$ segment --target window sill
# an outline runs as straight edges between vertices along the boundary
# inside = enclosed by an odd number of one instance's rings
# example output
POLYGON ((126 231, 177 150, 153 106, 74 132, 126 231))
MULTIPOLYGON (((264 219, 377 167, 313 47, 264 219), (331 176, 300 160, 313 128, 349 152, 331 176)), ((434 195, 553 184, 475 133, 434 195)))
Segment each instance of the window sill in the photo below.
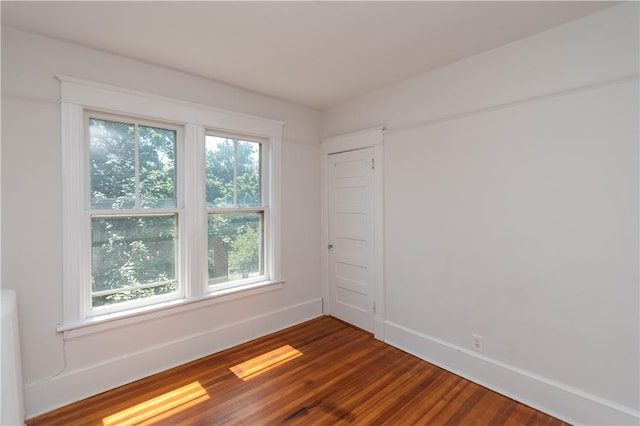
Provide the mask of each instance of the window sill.
POLYGON ((278 290, 283 289, 284 279, 274 281, 264 281, 218 291, 204 295, 196 299, 180 299, 126 311, 107 314, 89 318, 78 322, 58 325, 57 332, 64 332, 64 338, 69 339, 139 323, 206 307, 211 305, 278 290))

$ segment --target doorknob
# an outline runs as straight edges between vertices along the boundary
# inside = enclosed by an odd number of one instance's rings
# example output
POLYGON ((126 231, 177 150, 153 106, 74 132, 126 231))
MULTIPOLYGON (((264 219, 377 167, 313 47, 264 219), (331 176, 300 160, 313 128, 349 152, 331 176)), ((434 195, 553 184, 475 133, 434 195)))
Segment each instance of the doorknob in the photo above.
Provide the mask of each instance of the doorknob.
POLYGON ((332 249, 333 248, 333 244, 329 244, 328 247, 328 249, 332 249))

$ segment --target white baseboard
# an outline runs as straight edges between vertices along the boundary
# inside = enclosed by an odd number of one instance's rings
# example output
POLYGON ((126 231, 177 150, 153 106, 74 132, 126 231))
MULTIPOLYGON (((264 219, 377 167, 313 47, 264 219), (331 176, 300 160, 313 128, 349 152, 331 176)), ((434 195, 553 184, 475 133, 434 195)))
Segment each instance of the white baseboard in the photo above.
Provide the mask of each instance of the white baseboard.
POLYGON ((105 361, 79 370, 65 372, 51 380, 35 385, 25 386, 25 399, 27 407, 27 418, 31 418, 88 397, 188 362, 308 320, 322 315, 322 306, 321 299, 315 299, 303 303, 249 318, 201 333, 190 335, 141 351, 105 361))
POLYGON ((640 421, 640 413, 616 403, 523 370, 492 359, 483 355, 407 328, 386 320, 384 327, 385 342, 458 375, 567 422, 578 425, 638 425, 640 421))

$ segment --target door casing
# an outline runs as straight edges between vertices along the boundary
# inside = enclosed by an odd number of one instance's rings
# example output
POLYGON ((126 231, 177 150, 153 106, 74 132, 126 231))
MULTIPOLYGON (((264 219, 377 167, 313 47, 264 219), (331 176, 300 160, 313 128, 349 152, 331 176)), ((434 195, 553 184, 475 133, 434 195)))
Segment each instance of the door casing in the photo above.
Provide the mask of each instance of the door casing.
POLYGON ((322 280, 323 314, 330 315, 329 296, 329 244, 328 167, 328 155, 336 153, 371 147, 374 149, 374 197, 373 210, 374 232, 373 238, 374 254, 373 281, 372 286, 374 297, 374 337, 380 340, 384 340, 385 303, 384 296, 384 286, 383 223, 383 127, 378 127, 322 140, 321 146, 322 216, 321 232, 322 252, 322 280))

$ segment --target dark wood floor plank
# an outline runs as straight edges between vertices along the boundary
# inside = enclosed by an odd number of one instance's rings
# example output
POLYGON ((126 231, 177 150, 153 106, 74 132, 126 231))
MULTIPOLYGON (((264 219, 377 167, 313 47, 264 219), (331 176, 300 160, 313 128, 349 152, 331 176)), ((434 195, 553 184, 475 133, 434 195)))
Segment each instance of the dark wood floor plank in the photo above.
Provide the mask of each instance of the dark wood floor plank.
POLYGON ((489 390, 374 339, 371 335, 333 318, 322 317, 238 346, 76 403, 28 421, 27 426, 50 425, 280 425, 339 425, 343 424, 378 425, 566 425, 561 421, 489 390))

